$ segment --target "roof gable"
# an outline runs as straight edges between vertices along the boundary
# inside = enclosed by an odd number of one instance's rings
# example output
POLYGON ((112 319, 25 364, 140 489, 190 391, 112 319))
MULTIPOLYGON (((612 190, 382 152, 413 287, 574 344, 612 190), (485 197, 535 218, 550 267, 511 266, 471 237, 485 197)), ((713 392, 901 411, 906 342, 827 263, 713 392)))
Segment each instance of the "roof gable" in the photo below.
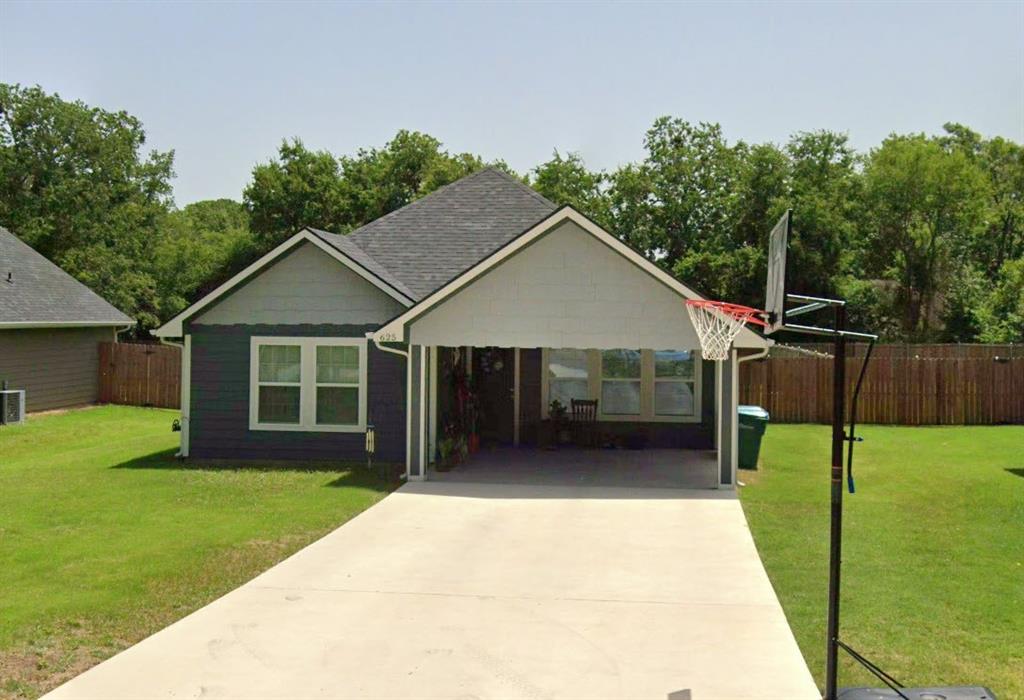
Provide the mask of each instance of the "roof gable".
POLYGON ((7 229, 0 227, 0 328, 11 328, 97 326, 131 326, 136 322, 25 243, 7 229))
POLYGON ((367 260, 366 256, 342 243, 327 241, 322 232, 315 232, 308 228, 300 231, 254 262, 184 310, 152 333, 159 337, 180 337, 184 334, 183 323, 251 278, 261 273, 281 257, 304 243, 310 243, 327 253, 335 260, 353 271, 406 307, 412 303, 412 298, 391 282, 375 273, 374 269, 381 269, 371 260, 367 260))
POLYGON ((411 290, 417 299, 430 293, 458 274, 469 268, 557 209, 556 205, 503 171, 490 167, 448 185, 427 196, 355 230, 344 238, 363 251, 411 290))
MULTIPOLYGON (((409 342, 409 327, 419 319, 486 276, 491 271, 497 268, 568 222, 575 223, 583 235, 588 235, 681 299, 701 299, 705 297, 690 288, 570 206, 564 206, 439 288, 385 324, 372 335, 378 342, 409 342)), ((737 347, 752 348, 766 348, 772 343, 748 328, 742 328, 735 341, 737 347)))

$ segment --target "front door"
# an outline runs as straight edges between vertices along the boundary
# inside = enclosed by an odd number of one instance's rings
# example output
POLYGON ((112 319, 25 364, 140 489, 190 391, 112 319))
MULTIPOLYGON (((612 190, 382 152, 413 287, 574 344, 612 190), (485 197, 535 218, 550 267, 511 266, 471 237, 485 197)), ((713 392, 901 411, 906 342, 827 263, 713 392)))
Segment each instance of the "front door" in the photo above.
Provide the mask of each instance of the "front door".
POLYGON ((514 426, 514 349, 508 348, 489 347, 487 348, 474 348, 472 373, 474 386, 476 390, 478 411, 477 420, 477 429, 483 445, 509 445, 513 444, 514 426))

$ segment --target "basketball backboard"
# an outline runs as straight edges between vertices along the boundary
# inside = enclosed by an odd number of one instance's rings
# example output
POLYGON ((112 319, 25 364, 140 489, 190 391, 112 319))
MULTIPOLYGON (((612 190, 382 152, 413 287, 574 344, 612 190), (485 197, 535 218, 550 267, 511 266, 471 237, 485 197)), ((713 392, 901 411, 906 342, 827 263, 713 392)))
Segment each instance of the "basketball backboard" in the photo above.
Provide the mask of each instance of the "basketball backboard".
POLYGON ((768 254, 766 294, 764 309, 767 314, 767 325, 764 332, 770 334, 781 329, 786 323, 786 261, 788 249, 788 242, 791 229, 792 210, 787 210, 778 221, 770 234, 768 254))

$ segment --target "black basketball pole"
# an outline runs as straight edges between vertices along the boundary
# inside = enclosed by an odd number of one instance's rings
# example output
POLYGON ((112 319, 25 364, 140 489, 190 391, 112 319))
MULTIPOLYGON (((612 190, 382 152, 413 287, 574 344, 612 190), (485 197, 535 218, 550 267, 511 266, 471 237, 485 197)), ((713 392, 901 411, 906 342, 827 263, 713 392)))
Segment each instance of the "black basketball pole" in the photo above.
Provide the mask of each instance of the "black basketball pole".
POLYGON ((836 700, 838 668, 840 591, 843 491, 843 465, 845 434, 845 401, 846 339, 844 335, 846 318, 845 303, 834 306, 836 330, 833 369, 833 409, 831 465, 831 518, 826 663, 825 700, 836 700))

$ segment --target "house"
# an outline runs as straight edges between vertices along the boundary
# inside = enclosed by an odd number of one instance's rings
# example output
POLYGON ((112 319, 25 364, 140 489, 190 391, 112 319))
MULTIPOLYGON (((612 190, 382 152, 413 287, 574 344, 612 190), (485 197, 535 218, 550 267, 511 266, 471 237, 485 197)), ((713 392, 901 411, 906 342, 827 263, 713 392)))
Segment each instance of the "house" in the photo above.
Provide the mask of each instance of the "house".
POLYGON ((683 301, 700 295, 569 206, 559 207, 502 171, 490 168, 464 178, 344 236, 308 228, 303 229, 158 329, 157 336, 183 346, 181 455, 202 458, 363 459, 366 425, 374 425, 377 458, 405 463, 408 479, 427 479, 456 400, 453 377, 472 375, 477 407, 477 432, 491 443, 525 447, 537 444, 551 400, 598 399, 598 427, 614 439, 640 435, 650 447, 717 451, 719 484, 735 484, 737 367, 742 358, 762 354, 771 342, 744 328, 729 362, 704 362, 683 301))
POLYGON ((0 381, 6 381, 10 389, 25 389, 26 409, 31 412, 96 402, 98 396, 98 342, 117 341, 117 332, 129 329, 135 322, 7 230, 0 226, 0 381))

